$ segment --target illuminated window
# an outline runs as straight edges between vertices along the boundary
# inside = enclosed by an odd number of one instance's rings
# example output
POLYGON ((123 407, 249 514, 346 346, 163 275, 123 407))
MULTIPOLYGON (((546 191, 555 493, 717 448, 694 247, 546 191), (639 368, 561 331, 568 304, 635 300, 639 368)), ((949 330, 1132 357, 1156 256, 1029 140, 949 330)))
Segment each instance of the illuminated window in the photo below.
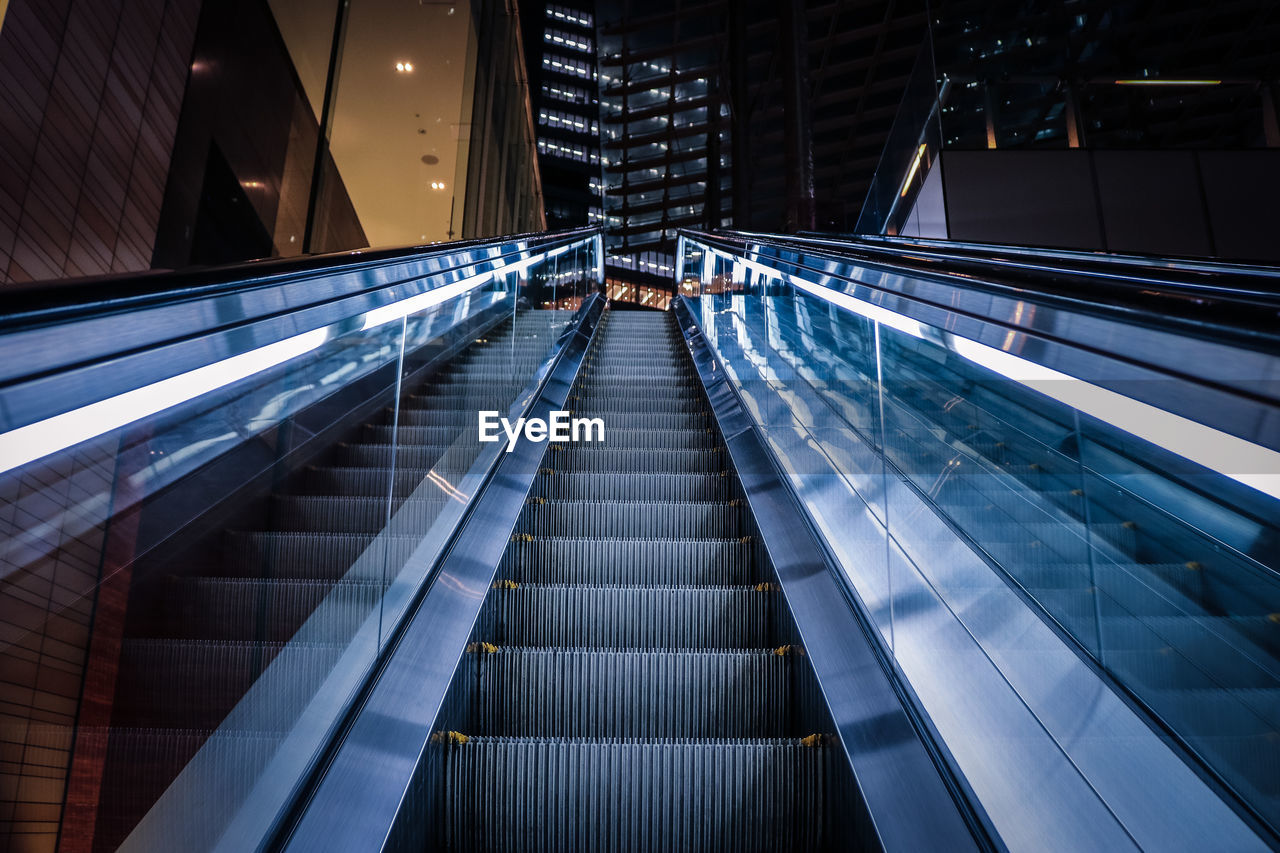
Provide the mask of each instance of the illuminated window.
POLYGON ((592 65, 584 61, 560 56, 544 55, 542 61, 543 66, 549 70, 584 79, 595 79, 595 71, 592 65))
POLYGON ((573 35, 563 31, 549 29, 544 32, 544 41, 556 45, 587 53, 593 52, 593 45, 583 36, 573 35))
POLYGON ((594 26, 593 16, 587 11, 572 9, 558 5, 547 5, 546 14, 548 18, 558 21, 589 28, 594 26))

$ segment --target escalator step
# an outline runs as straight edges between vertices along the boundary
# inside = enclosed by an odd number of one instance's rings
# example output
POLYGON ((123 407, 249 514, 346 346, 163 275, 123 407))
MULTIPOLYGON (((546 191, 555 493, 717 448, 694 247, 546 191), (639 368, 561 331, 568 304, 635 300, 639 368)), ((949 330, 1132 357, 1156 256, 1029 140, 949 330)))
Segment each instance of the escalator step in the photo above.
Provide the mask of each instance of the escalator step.
POLYGON ((570 408, 579 415, 601 415, 605 414, 626 415, 628 420, 634 413, 651 413, 676 414, 700 408, 702 401, 695 397, 675 397, 663 395, 655 395, 647 398, 625 398, 609 396, 600 396, 570 400, 570 408))
POLYGON ((308 469, 302 480, 304 490, 309 493, 352 496, 375 497, 386 495, 393 479, 396 494, 402 497, 411 493, 427 480, 433 470, 452 481, 462 473, 438 468, 412 468, 398 466, 392 477, 385 468, 365 467, 315 467, 308 469))
POLYGON ((556 471, 541 475, 533 486, 532 495, 550 500, 615 500, 684 502, 697 501, 727 501, 731 499, 731 483, 729 478, 710 473, 688 474, 635 473, 625 478, 602 477, 588 472, 556 471))
POLYGON ((591 647, 596 648, 767 648, 770 631, 768 615, 777 593, 751 587, 701 588, 522 585, 515 589, 494 589, 485 610, 481 629, 484 640, 498 645, 591 647))
POLYGON ((169 581, 169 600, 173 603, 166 613, 169 636, 205 640, 225 640, 287 642, 308 618, 319 620, 308 626, 308 636, 331 638, 335 641, 353 636, 380 599, 383 587, 380 583, 331 582, 320 580, 221 578, 174 578, 169 581))
POLYGON ((527 505, 516 526, 516 532, 535 536, 568 537, 587 531, 600 538, 655 539, 737 539, 746 535, 746 524, 741 511, 722 503, 668 503, 613 500, 609 501, 561 501, 527 505))
POLYGON ((568 649, 503 648, 494 653, 479 655, 478 731, 495 736, 566 737, 763 737, 787 734, 789 658, 769 651, 635 651, 568 649))
POLYGON ((271 643, 161 639, 126 639, 122 644, 114 714, 122 726, 141 727, 214 729, 254 682, 270 679, 289 683, 289 688, 278 694, 291 699, 291 706, 274 707, 256 723, 262 731, 286 731, 339 658, 343 648, 342 643, 271 643))
POLYGON ((473 441, 460 442, 450 445, 402 445, 394 447, 389 444, 342 444, 336 449, 334 460, 338 465, 348 465, 356 467, 391 467, 393 457, 396 467, 404 466, 411 468, 433 468, 438 464, 444 468, 465 470, 466 462, 477 457, 480 445, 473 432, 473 441))
POLYGON ((730 540, 608 540, 577 538, 540 538, 533 541, 514 542, 506 551, 499 576, 521 583, 650 586, 727 586, 755 584, 759 581, 751 560, 751 544, 730 540))
POLYGON ((719 473, 727 463, 723 453, 709 450, 672 450, 665 452, 657 452, 592 446, 580 443, 566 447, 550 446, 551 454, 548 458, 552 467, 572 470, 622 474, 645 473, 719 473))
POLYGON ((450 499, 442 495, 407 500, 396 505, 388 528, 388 501, 386 497, 296 496, 281 496, 275 499, 275 527, 280 530, 343 533, 376 533, 385 528, 397 533, 407 534, 427 531, 450 499))
POLYGON ((402 424, 396 430, 389 424, 369 424, 364 427, 361 441, 376 444, 389 444, 394 436, 400 444, 448 446, 459 440, 469 437, 474 443, 476 432, 474 422, 452 426, 413 426, 402 424))
POLYGON ((716 445, 717 437, 706 429, 688 429, 659 431, 630 428, 626 429, 605 429, 603 442, 597 442, 597 446, 621 449, 639 449, 663 451, 679 449, 690 450, 712 450, 716 445))
POLYGON ((445 772, 448 778, 442 830, 450 849, 461 851, 565 851, 576 850, 643 851, 666 850, 731 851, 742 853, 820 849, 824 796, 823 747, 806 747, 796 740, 620 740, 608 741, 473 737, 464 744, 445 746, 445 772))
POLYGON ((248 577, 337 580, 341 578, 353 581, 381 581, 399 571, 420 543, 421 536, 401 536, 357 534, 264 532, 228 532, 227 537, 227 559, 223 566, 228 570, 236 569, 248 577), (347 578, 348 572, 359 561, 358 573, 347 578))
MULTIPOLYGON (((708 412, 701 409, 691 409, 686 411, 649 411, 633 412, 626 415, 627 426, 632 429, 654 431, 677 430, 687 429, 704 430, 713 426, 708 412)), ((580 416, 585 416, 589 413, 579 407, 573 411, 580 416)), ((610 430, 606 428, 606 440, 610 430)), ((610 424, 610 420, 606 420, 606 424, 610 424)))

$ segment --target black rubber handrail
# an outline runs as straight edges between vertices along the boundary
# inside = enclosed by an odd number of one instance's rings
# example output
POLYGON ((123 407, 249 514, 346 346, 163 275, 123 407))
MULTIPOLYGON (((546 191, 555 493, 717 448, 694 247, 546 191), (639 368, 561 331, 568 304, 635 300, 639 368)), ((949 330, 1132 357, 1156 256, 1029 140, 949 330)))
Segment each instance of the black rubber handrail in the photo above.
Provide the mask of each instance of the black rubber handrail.
POLYGON ((1228 340, 1264 351, 1280 353, 1280 269, 1226 264, 1198 265, 1175 263, 1171 267, 1140 266, 1141 259, 1128 256, 1079 258, 1054 255, 1051 262, 1039 262, 1033 254, 979 255, 975 249, 942 243, 927 251, 915 243, 904 245, 874 244, 851 238, 724 232, 688 232, 694 239, 716 241, 745 252, 756 245, 827 256, 869 268, 905 275, 923 276, 972 289, 1093 314, 1213 340, 1228 340))
POLYGON ((237 292, 272 284, 283 278, 307 277, 356 267, 374 267, 413 258, 453 254, 489 245, 503 245, 522 241, 539 248, 583 239, 601 231, 595 227, 560 231, 507 235, 478 239, 257 260, 217 266, 199 267, 174 271, 155 271, 15 284, 0 288, 0 319, 19 317, 34 324, 54 317, 59 320, 136 307, 237 292))

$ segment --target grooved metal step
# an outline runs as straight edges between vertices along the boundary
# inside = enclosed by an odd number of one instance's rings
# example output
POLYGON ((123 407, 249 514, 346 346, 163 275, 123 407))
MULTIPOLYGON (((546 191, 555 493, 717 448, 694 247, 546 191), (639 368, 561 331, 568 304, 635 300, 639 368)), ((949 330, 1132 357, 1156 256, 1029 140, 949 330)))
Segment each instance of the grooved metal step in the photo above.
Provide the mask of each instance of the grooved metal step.
POLYGON ((407 533, 426 530, 450 499, 442 495, 401 501, 392 510, 386 497, 379 496, 367 497, 291 495, 278 497, 275 501, 275 527, 287 531, 311 531, 323 533, 376 533, 386 527, 390 516, 393 531, 407 533))
POLYGON ((763 737, 785 735, 789 727, 787 696, 790 656, 767 650, 746 651, 730 650, 681 651, 502 648, 492 653, 479 652, 478 726, 489 735, 549 737, 763 737))
POLYGON ((481 629, 485 640, 498 645, 544 646, 572 646, 613 648, 767 648, 770 639, 768 615, 777 592, 746 587, 632 587, 569 585, 522 585, 514 589, 493 589, 481 629))
POLYGON ((673 503, 612 500, 608 501, 559 501, 535 504, 526 509, 516 527, 516 532, 539 536, 572 536, 586 529, 598 538, 659 539, 677 539, 740 538, 746 535, 747 528, 740 510, 723 502, 673 503))
POLYGON ((535 482, 531 492, 533 496, 551 500, 617 500, 683 502, 696 501, 729 501, 732 494, 731 479, 714 473, 688 474, 637 473, 624 478, 601 477, 589 472, 547 470, 535 482))
POLYGON ((671 450, 660 452, 623 449, 578 443, 565 446, 550 445, 549 459, 555 467, 570 470, 623 474, 644 473, 718 473, 725 469, 726 459, 720 450, 671 450))
POLYGON ((605 441, 550 444, 486 599, 458 678, 468 679, 468 733, 437 733, 436 746, 443 751, 441 848, 466 851, 677 850, 808 850, 821 848, 825 775, 821 737, 802 740, 792 716, 792 672, 800 652, 771 643, 780 593, 757 562, 750 524, 685 346, 669 315, 631 315, 608 311, 566 404, 579 417, 603 418, 605 441))
POLYGON ((444 759, 447 787, 442 830, 450 849, 460 851, 637 851, 682 850, 771 853, 820 849, 824 788, 822 768, 825 747, 809 747, 790 739, 734 740, 586 740, 473 737, 463 744, 448 746, 444 759))

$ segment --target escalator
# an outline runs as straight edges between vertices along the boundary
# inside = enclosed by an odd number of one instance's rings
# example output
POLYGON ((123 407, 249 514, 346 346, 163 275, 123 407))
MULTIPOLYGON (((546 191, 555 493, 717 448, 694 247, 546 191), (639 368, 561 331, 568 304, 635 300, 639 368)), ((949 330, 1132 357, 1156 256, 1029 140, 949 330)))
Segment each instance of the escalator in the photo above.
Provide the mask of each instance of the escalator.
MULTIPOLYGON (((277 485, 252 511, 192 543, 179 555, 150 570, 135 592, 121 647, 114 710, 99 814, 98 849, 113 850, 281 653, 288 671, 306 673, 305 688, 314 690, 370 614, 451 496, 441 491, 415 496, 415 488, 432 477, 457 483, 480 453, 474 426, 475 410, 507 405, 544 356, 567 312, 537 311, 502 320, 419 386, 405 389, 400 405, 379 410, 369 421, 349 427, 342 439, 277 485), (361 560, 372 549, 384 559, 361 560), (314 616, 306 634, 298 632, 314 616)), ((265 748, 284 731, 255 732, 265 748)))
POLYGON ((441 850, 823 850, 824 748, 821 735, 800 730, 793 714, 793 667, 799 652, 775 632, 779 588, 760 561, 737 484, 671 314, 609 311, 569 399, 576 416, 605 418, 605 442, 551 445, 482 610, 478 638, 467 651, 475 660, 462 677, 476 679, 468 728, 443 735, 441 850))
MULTIPOLYGON (((0 345, 31 353, 0 368, 0 515, 4 706, 0 734, 23 784, 5 783, 12 815, 50 815, 65 850, 915 850, 1263 848, 1276 840, 1280 598, 1274 496, 1022 381, 1017 369, 1103 364, 1100 385, 1167 340, 1098 304, 1071 314, 1084 289, 1005 306, 966 275, 953 293, 908 263, 897 280, 822 241, 686 233, 680 293, 663 313, 605 304, 602 235, 590 230, 223 270, 97 306, 36 306, 29 317, 0 320, 0 345), (602 437, 481 439, 478 412, 535 420, 559 411, 603 423, 602 437), (120 399, 138 410, 105 418, 120 399)), ((1273 408, 1259 392, 1183 366, 1152 400, 1227 400, 1265 426, 1273 408)), ((1181 312, 1160 330, 1196 353, 1269 356, 1252 327, 1222 335, 1181 312)), ((1145 278, 1131 311, 1165 298, 1145 278)), ((1225 323, 1237 307, 1225 300, 1211 315, 1225 323)))

